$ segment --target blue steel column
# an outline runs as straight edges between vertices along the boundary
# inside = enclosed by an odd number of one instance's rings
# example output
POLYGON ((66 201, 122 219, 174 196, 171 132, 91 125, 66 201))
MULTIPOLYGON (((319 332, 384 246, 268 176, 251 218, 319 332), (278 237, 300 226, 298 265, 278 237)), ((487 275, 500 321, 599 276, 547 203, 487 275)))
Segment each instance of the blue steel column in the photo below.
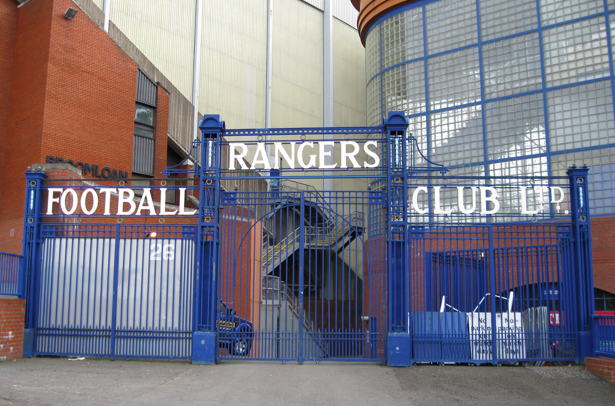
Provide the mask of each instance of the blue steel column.
POLYGON ((304 293, 303 295, 304 284, 303 280, 305 269, 304 270, 305 259, 305 192, 301 190, 300 207, 300 222, 299 259, 299 296, 298 300, 299 314, 299 327, 298 332, 299 336, 298 353, 298 363, 303 365, 304 351, 303 353, 304 345, 303 323, 304 321, 304 293))
POLYGON ((200 184, 198 229, 196 262, 195 267, 195 278, 193 342, 192 363, 197 364, 212 364, 216 362, 218 351, 216 320, 217 303, 217 267, 219 223, 219 212, 218 207, 220 188, 219 182, 221 161, 220 156, 220 140, 225 129, 225 125, 218 115, 205 115, 199 126, 201 133, 201 154, 200 161, 195 164, 200 164, 200 184))
POLYGON ((579 363, 584 363, 585 357, 593 356, 592 339, 592 333, 594 309, 594 298, 592 252, 588 184, 588 167, 578 168, 574 165, 568 169, 567 174, 569 176, 571 213, 573 228, 573 249, 575 276, 578 299, 577 313, 578 323, 578 351, 579 363))
POLYGON ((390 226, 388 230, 388 259, 387 263, 388 309, 387 366, 409 366, 411 362, 411 341, 408 323, 409 293, 408 276, 409 278, 408 225, 407 166, 406 135, 408 124, 403 112, 389 112, 388 118, 384 122, 387 139, 387 146, 388 218, 390 226))
POLYGON ((27 182, 26 187, 26 194, 24 216, 23 246, 22 250, 23 260, 23 264, 19 278, 20 292, 21 297, 26 299, 26 310, 25 323, 23 357, 31 357, 34 355, 35 348, 36 312, 38 300, 37 292, 38 288, 39 253, 40 243, 39 239, 40 219, 43 199, 42 192, 43 181, 47 177, 44 172, 36 171, 32 171, 28 168, 26 175, 27 182))

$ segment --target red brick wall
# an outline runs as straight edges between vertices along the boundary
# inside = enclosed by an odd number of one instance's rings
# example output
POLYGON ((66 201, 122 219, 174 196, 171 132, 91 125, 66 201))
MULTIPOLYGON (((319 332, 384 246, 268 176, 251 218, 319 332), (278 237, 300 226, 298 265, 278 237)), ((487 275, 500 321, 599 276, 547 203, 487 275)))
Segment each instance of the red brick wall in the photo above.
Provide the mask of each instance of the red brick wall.
POLYGON ((0 250, 16 253, 21 253, 21 243, 22 227, 13 228, 23 215, 25 187, 25 177, 23 173, 29 164, 39 160, 45 108, 45 96, 47 85, 47 74, 51 28, 51 18, 54 2, 35 0, 18 9, 15 35, 13 65, 11 73, 6 137, 11 136, 6 141, 5 155, 2 169, 0 213, 0 250), (10 229, 16 230, 10 237, 10 229))
POLYGON ((592 233, 592 247, 594 270, 594 286, 598 288, 615 294, 615 217, 602 217, 592 219, 591 223, 592 233))
MULTIPOLYGON (((47 78, 47 91, 45 95, 45 111, 41 150, 37 162, 45 162, 45 155, 51 155, 86 162, 130 172, 132 168, 132 154, 137 64, 84 13, 80 11, 70 22, 62 16, 68 7, 76 7, 71 0, 56 0, 50 15, 45 17, 52 21, 47 78)), ((27 10, 27 5, 21 8, 27 10)))
POLYGON ((25 300, 17 299, 4 299, 0 298, 0 361, 15 359, 23 357, 24 326, 25 308, 25 300))
MULTIPOLYGON (((0 73, 12 72, 10 79, 10 92, 0 91, 0 129, 7 127, 12 141, 6 152, 4 162, 0 159, 2 178, 0 185, 0 250, 16 253, 21 253, 26 168, 36 163, 44 163, 47 155, 85 162, 128 172, 129 177, 132 171, 132 158, 137 64, 81 10, 68 22, 63 15, 68 7, 79 8, 70 0, 32 0, 17 10, 15 1, 0 0, 0 58, 5 54, 14 55, 12 69, 8 71, 6 60, 0 59, 0 73), (2 96, 10 93, 9 103, 2 103, 2 96), (12 14, 15 22, 12 36, 10 20, 12 14), (6 116, 7 126, 2 125, 2 113, 6 116), (11 45, 10 37, 14 39, 13 52, 9 52, 11 45)), ((166 166, 169 95, 159 87, 156 123, 156 145, 155 176, 159 177, 166 166)), ((0 147, 3 139, 0 131, 0 147)), ((0 80, 0 87, 6 81, 0 80)))
POLYGON ((590 371, 597 375, 611 384, 615 386, 615 359, 598 358, 588 357, 585 360, 585 367, 590 371))
MULTIPOLYGON (((9 101, 11 74, 12 70, 15 40, 15 31, 17 23, 17 4, 11 0, 0 0, 0 170, 3 166, 6 144, 6 134, 9 111, 9 101)), ((0 205, 3 203, 2 190, 0 186, 0 205)))

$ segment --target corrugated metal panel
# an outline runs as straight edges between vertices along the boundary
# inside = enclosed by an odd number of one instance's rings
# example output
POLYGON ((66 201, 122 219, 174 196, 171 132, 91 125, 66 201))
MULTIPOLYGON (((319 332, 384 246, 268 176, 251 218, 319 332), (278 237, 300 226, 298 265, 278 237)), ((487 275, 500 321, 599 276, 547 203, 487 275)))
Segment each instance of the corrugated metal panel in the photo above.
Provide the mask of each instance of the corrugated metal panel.
POLYGON ((194 43, 195 0, 111 0, 111 20, 134 44, 187 98, 191 98, 192 90, 192 67, 194 43))
POLYGON ((136 99, 137 102, 149 105, 155 107, 157 98, 157 87, 156 83, 151 80, 146 74, 139 69, 138 72, 137 84, 136 99))
MULTIPOLYGON (((226 123, 227 128, 256 128, 265 126, 266 58, 267 28, 267 1, 243 0, 224 1, 209 0, 203 2, 203 15, 199 111, 220 114, 226 123)), ((281 15, 281 4, 287 2, 310 8, 305 3, 301 4, 298 0, 274 0, 274 15, 281 15)), ((300 21, 299 16, 294 15, 295 20, 300 21)))
MULTIPOLYGON (((332 12, 334 17, 357 29, 356 25, 358 16, 358 11, 355 9, 350 0, 332 0, 332 12)), ((324 11, 324 0, 300 0, 313 6, 319 9, 324 11)))
POLYGON ((154 164, 155 144, 155 140, 151 138, 137 135, 134 136, 133 151, 133 172, 143 175, 154 176, 154 164))
POLYGON ((333 12, 333 16, 353 27, 356 29, 357 25, 358 11, 355 9, 350 0, 332 0, 333 12))
POLYGON ((280 1, 275 3, 273 31, 273 80, 272 107, 272 127, 282 127, 323 126, 323 23, 322 12, 302 2, 296 1, 280 1))
MULTIPOLYGON (((324 0, 301 0, 303 1, 314 6, 315 7, 321 10, 324 10, 324 0)), ((274 10, 275 12, 275 9, 274 10)))
POLYGON ((192 127, 193 125, 193 111, 192 104, 176 89, 174 87, 172 91, 170 88, 169 115, 168 132, 170 137, 187 153, 190 151, 193 139, 192 127))

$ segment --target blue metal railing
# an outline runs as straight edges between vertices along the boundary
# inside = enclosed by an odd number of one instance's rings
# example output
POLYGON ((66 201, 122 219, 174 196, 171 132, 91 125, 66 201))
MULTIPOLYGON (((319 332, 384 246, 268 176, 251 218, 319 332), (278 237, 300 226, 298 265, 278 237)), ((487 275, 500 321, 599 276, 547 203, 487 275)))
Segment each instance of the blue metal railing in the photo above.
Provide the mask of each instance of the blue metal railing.
POLYGON ((596 356, 615 358, 615 316, 608 316, 596 315, 594 318, 594 351, 596 356))
POLYGON ((0 295, 16 295, 21 296, 19 286, 21 265, 22 265, 23 256, 4 252, 0 252, 0 295))

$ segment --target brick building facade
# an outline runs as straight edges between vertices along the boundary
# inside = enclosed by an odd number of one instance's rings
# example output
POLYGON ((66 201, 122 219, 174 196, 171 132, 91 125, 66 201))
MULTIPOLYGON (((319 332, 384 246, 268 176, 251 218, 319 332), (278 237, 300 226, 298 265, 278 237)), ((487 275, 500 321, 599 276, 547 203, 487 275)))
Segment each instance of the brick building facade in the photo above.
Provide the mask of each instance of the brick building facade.
MULTIPOLYGON (((0 0, 0 87, 0 164, 2 176, 0 180, 0 251, 21 253, 25 184, 24 170, 36 163, 69 161, 84 172, 85 163, 97 169, 83 174, 86 178, 109 177, 118 172, 132 178, 136 95, 139 65, 85 13, 79 9, 74 18, 68 20, 64 15, 68 7, 78 9, 74 2, 69 0, 47 1, 34 0, 18 8, 14 0, 0 0)), ((157 85, 153 136, 155 144, 153 177, 162 177, 161 172, 167 165, 167 139, 169 115, 169 95, 163 87, 157 85)))

